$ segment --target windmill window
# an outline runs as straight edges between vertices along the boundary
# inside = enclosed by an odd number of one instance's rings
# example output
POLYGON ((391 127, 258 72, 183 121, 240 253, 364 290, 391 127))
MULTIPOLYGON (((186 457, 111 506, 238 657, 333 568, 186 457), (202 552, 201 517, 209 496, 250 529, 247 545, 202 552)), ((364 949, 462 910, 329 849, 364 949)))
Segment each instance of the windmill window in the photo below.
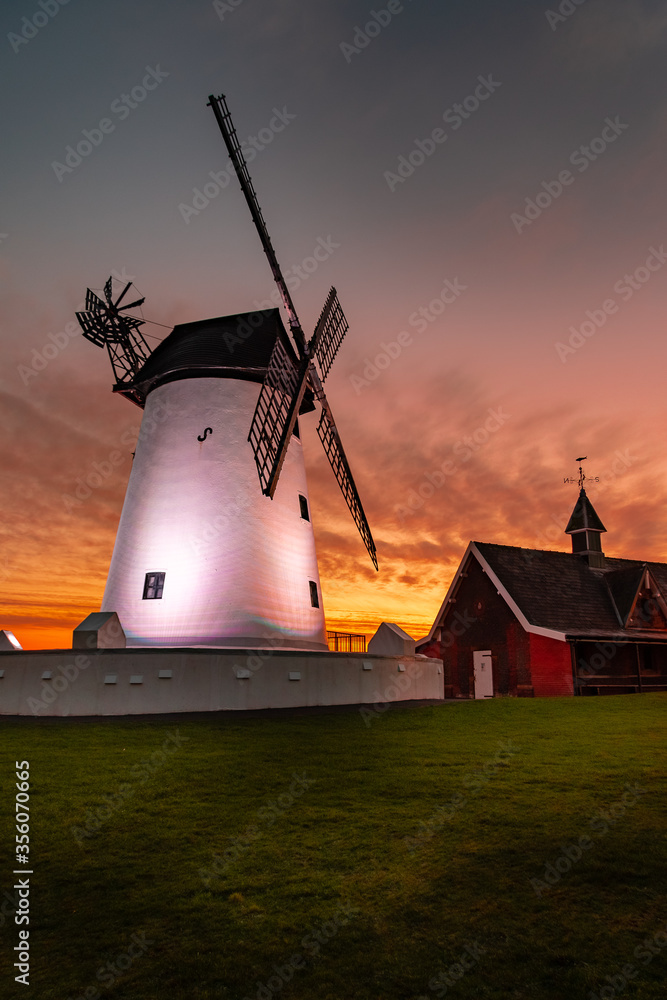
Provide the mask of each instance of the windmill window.
POLYGON ((299 494, 300 514, 302 519, 310 521, 310 518, 307 498, 303 495, 299 494))
POLYGON ((319 608, 319 600, 317 584, 313 581, 309 581, 310 590, 311 604, 313 608, 319 608))
POLYGON ((145 581, 143 593, 143 600, 161 599, 163 595, 164 582, 165 578, 165 572, 159 573, 147 573, 145 577, 145 581))

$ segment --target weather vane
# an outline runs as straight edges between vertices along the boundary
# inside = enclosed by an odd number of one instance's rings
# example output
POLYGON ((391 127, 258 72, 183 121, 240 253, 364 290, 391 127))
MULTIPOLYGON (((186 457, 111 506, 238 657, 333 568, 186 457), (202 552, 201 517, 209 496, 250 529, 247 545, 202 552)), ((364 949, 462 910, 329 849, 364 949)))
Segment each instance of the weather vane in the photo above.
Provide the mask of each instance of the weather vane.
POLYGON ((564 484, 578 484, 580 490, 584 488, 584 484, 586 481, 596 483, 600 482, 599 477, 587 477, 584 472, 581 463, 587 459, 587 456, 581 456, 574 460, 579 464, 579 475, 578 480, 572 477, 564 478, 564 484))

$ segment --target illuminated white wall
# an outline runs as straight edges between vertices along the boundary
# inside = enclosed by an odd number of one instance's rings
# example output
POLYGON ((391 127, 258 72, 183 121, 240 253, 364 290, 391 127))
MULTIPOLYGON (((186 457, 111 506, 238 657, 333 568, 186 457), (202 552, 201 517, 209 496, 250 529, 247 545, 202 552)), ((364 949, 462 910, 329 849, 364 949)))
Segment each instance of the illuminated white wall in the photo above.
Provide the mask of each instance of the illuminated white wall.
POLYGON ((309 651, 260 651, 195 649, 177 650, 137 648, 116 650, 110 649, 0 652, 0 715, 45 716, 109 716, 255 710, 330 705, 366 705, 361 714, 366 726, 378 724, 389 703, 444 699, 443 661, 416 657, 391 657, 368 654, 349 654, 309 651))
POLYGON ((312 523, 301 517, 299 495, 308 496, 301 442, 293 436, 273 501, 262 494, 252 450, 247 438, 260 387, 258 383, 235 379, 191 378, 162 385, 148 395, 101 610, 118 612, 129 646, 198 645, 326 649, 325 627, 312 523), (143 600, 145 576, 150 572, 166 573, 162 599, 143 600), (312 608, 309 581, 316 582, 320 607, 312 608), (201 442, 207 427, 212 429, 201 442))

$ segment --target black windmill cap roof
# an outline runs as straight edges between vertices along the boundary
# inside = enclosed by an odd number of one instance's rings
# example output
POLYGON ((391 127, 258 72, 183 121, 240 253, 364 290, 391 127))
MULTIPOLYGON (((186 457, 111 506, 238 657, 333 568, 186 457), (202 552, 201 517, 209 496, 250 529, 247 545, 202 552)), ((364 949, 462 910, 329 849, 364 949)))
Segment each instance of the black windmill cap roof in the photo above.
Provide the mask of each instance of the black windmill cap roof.
POLYGON ((600 532, 605 532, 607 531, 583 488, 581 488, 579 496, 567 526, 564 533, 571 533, 583 530, 589 529, 600 532))
MULTIPOLYGON (((248 381, 263 382, 276 339, 281 340, 291 361, 297 366, 298 358, 281 319, 278 308, 247 313, 235 314, 178 325, 154 350, 134 378, 131 388, 143 401, 151 390, 165 383, 188 378, 207 377, 236 378, 248 381)), ((307 392, 301 412, 312 410, 312 394, 307 392)), ((117 385, 116 391, 128 390, 128 385, 117 385)))

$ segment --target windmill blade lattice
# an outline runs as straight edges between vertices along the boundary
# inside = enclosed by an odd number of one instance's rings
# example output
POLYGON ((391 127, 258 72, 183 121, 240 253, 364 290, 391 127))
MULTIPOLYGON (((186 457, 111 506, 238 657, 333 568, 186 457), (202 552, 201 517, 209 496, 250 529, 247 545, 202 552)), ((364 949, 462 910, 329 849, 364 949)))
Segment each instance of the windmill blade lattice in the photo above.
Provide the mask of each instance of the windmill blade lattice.
POLYGON ((374 565, 378 570, 377 552, 366 516, 336 427, 328 405, 324 400, 325 404, 317 429, 321 441, 341 490, 374 565))
POLYGON ((336 289, 332 287, 328 296, 309 345, 309 353, 315 353, 320 368, 322 382, 325 381, 340 346, 349 328, 347 321, 339 302, 336 289))
POLYGON ((290 328, 300 355, 305 351, 305 338, 286 282, 277 259, 259 203, 224 95, 217 97, 210 95, 208 104, 212 109, 221 132, 254 223, 288 316, 290 328))
POLYGON ((124 305, 119 305, 132 286, 131 282, 127 283, 115 301, 113 297, 113 278, 111 276, 104 286, 104 301, 88 288, 85 302, 86 310, 76 314, 84 337, 99 347, 107 347, 117 383, 130 383, 151 352, 139 329, 145 323, 141 318, 124 315, 128 310, 137 308, 145 302, 143 297, 124 305))
POLYGON ((106 325, 105 318, 106 307, 104 302, 88 288, 85 301, 86 311, 76 314, 83 332, 83 336, 102 349, 106 344, 105 329, 106 325))
POLYGON ((309 360, 306 356, 296 368, 282 342, 278 337, 275 344, 253 417, 248 438, 252 446, 263 493, 273 498, 308 381, 309 360))

